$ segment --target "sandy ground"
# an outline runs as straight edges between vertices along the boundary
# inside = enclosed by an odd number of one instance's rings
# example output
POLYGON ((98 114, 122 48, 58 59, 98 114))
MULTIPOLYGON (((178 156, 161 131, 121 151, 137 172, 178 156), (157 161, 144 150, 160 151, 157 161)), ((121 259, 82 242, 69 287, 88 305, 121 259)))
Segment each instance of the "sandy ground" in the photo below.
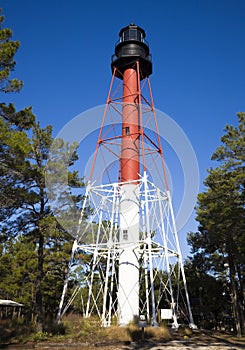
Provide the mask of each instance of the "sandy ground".
POLYGON ((222 350, 220 349, 227 350, 236 350, 245 349, 245 347, 241 345, 236 345, 224 343, 212 343, 214 344, 208 343, 204 344, 199 342, 194 343, 186 342, 187 343, 173 341, 173 342, 168 343, 164 344, 159 344, 153 345, 149 347, 138 347, 134 349, 142 350, 140 349, 148 350, 146 349, 153 350, 175 350, 173 349, 180 350, 191 350, 189 349, 202 350, 206 349, 215 350, 222 350))
POLYGON ((128 345, 118 344, 98 344, 90 345, 82 343, 78 344, 27 344, 24 346, 14 346, 12 345, 7 347, 8 350, 47 350, 45 349, 54 350, 176 350, 208 350, 206 349, 215 350, 238 350, 245 349, 245 345, 241 344, 235 344, 229 343, 222 341, 213 342, 209 341, 198 341, 188 340, 186 341, 171 341, 167 343, 146 342, 142 343, 132 343, 128 345))

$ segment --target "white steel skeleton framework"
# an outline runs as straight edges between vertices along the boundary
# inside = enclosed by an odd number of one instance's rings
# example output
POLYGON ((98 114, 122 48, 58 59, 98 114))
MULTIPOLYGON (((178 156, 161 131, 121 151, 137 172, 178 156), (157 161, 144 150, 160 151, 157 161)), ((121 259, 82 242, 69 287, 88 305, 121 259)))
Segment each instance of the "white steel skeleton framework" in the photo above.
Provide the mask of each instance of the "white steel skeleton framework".
MULTIPOLYGON (((113 183, 105 185, 94 186, 90 184, 87 187, 83 208, 79 224, 79 232, 77 238, 74 242, 68 274, 61 299, 58 319, 63 316, 75 298, 80 298, 82 313, 86 318, 96 313, 100 318, 104 326, 109 326, 118 319, 118 262, 120 256, 130 243, 123 243, 119 241, 120 219, 120 199, 122 195, 123 183, 113 183), (68 303, 64 305, 65 296, 69 277, 72 273, 78 275, 78 282, 68 303), (85 210, 88 206, 92 209, 89 216, 85 210)), ((187 321, 192 325, 193 321, 190 305, 182 259, 174 218, 173 210, 169 191, 164 192, 148 180, 147 174, 145 171, 138 183, 137 197, 140 214, 140 228, 139 241, 134 243, 134 251, 139 263, 139 280, 140 284, 139 295, 139 313, 145 315, 148 322, 154 325, 157 324, 157 318, 158 310, 169 307, 172 311, 173 326, 178 327, 179 319, 187 321)))

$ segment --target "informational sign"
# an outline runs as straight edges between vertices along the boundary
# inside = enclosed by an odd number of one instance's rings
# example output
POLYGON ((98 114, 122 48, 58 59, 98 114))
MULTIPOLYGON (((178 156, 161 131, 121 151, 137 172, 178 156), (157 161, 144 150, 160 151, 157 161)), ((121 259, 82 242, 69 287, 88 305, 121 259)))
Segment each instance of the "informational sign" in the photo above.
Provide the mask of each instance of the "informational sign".
POLYGON ((172 314, 172 309, 161 309, 161 320, 168 320, 172 319, 173 315, 172 314))

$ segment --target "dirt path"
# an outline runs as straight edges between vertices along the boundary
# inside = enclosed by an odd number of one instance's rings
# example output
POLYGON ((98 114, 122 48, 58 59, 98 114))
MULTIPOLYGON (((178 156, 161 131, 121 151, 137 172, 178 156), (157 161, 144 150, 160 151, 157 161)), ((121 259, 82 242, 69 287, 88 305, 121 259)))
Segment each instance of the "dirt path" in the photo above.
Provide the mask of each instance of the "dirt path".
MULTIPOLYGON (((222 342, 205 343, 201 342, 193 342, 174 341, 164 344, 151 344, 150 346, 136 347, 131 347, 125 348, 124 346, 124 350, 134 350, 132 349, 144 350, 192 350, 190 349, 197 350, 208 350, 206 349, 215 350, 238 350, 245 349, 245 346, 239 345, 229 344, 222 342)), ((114 350, 116 350, 115 347, 114 350)))

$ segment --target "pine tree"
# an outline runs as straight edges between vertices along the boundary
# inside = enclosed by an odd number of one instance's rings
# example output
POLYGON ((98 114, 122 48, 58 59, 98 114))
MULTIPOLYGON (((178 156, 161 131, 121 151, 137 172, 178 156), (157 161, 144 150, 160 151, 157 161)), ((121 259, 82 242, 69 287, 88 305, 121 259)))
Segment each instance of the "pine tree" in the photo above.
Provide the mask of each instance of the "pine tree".
MULTIPOLYGON (((12 102, 8 105, 1 103, 0 108, 0 242, 1 246, 0 253, 0 292, 1 298, 12 299, 24 303, 26 312, 32 317, 36 317, 37 330, 43 330, 46 316, 52 316, 56 314, 63 284, 65 269, 71 249, 70 236, 55 216, 50 207, 46 189, 45 176, 50 147, 53 142, 52 126, 41 127, 30 107, 17 112, 12 102)), ((21 90, 22 82, 15 79, 10 79, 10 74, 15 65, 14 56, 19 46, 19 41, 11 41, 12 30, 0 28, 0 92, 15 92, 21 90)), ((76 151, 77 145, 70 145, 60 140, 56 150, 59 155, 67 152, 71 157, 68 167, 77 159, 76 151)), ((76 172, 69 172, 69 184, 71 188, 83 187, 83 183, 76 172)), ((72 194, 70 190, 64 197, 72 196, 75 206, 79 206, 83 196, 72 194)), ((4 17, 0 16, 0 23, 3 23, 4 17)), ((59 163, 55 162, 54 167, 59 168, 59 163)))
MULTIPOLYGON (((1 229, 5 234, 5 249, 1 259, 6 259, 6 253, 11 264, 15 263, 9 257, 21 242, 22 246, 21 250, 30 249, 29 244, 33 243, 33 252, 36 263, 35 284, 31 287, 35 292, 35 309, 31 313, 37 315, 37 329, 42 331, 45 316, 52 311, 54 316, 58 306, 58 293, 60 296, 64 277, 65 267, 71 247, 70 242, 71 237, 54 215, 50 207, 46 189, 45 176, 50 147, 53 141, 51 125, 41 129, 40 123, 35 121, 35 118, 28 109, 31 116, 32 124, 28 132, 18 131, 18 116, 14 120, 14 113, 10 122, 8 117, 2 120, 4 135, 0 131, 0 136, 3 140, 1 153, 5 166, 1 178, 2 196, 1 201, 2 215, 1 229), (5 139, 6 132, 13 133, 18 136, 17 145, 13 140, 5 139), (7 249, 11 241, 11 250, 7 249), (9 179, 6 186, 5 179, 9 179)), ((69 184, 74 188, 83 186, 83 182, 78 176, 77 172, 69 172, 69 184)), ((14 269, 12 278, 19 281, 19 287, 24 276, 17 275, 22 271, 23 275, 29 275, 27 264, 26 266, 27 271, 16 269, 14 269)), ((8 275, 3 279, 2 290, 7 293, 4 285, 7 280, 9 289, 12 285, 13 295, 19 288, 9 282, 12 277, 8 275)), ((65 148, 75 161, 76 146, 66 144, 65 148)), ((74 206, 79 206, 83 196, 70 193, 74 201, 74 206)), ((64 142, 60 141, 57 153, 64 153, 64 142)), ((26 296, 20 295, 14 295, 22 302, 26 300, 26 296)), ((56 169, 60 166, 57 161, 56 169)))
POLYGON ((11 40, 12 36, 12 30, 7 28, 2 28, 3 23, 4 21, 4 17, 1 13, 2 13, 2 9, 0 9, 0 87, 0 91, 5 93, 12 92, 19 92, 23 85, 23 82, 15 78, 10 79, 10 74, 14 69, 16 62, 14 61, 14 57, 20 45, 20 42, 11 40))
POLYGON ((190 234, 189 239, 194 254, 194 258, 201 257, 202 261, 206 261, 207 270, 217 274, 221 274, 226 270, 229 277, 233 308, 237 334, 240 336, 244 330, 244 278, 245 256, 244 252, 245 232, 245 220, 244 222, 245 211, 244 191, 245 180, 245 113, 238 113, 238 127, 226 125, 225 134, 221 139, 222 144, 217 149, 211 158, 221 163, 215 168, 209 169, 207 178, 204 182, 207 190, 198 195, 197 217, 196 218, 199 223, 199 232, 190 234))

